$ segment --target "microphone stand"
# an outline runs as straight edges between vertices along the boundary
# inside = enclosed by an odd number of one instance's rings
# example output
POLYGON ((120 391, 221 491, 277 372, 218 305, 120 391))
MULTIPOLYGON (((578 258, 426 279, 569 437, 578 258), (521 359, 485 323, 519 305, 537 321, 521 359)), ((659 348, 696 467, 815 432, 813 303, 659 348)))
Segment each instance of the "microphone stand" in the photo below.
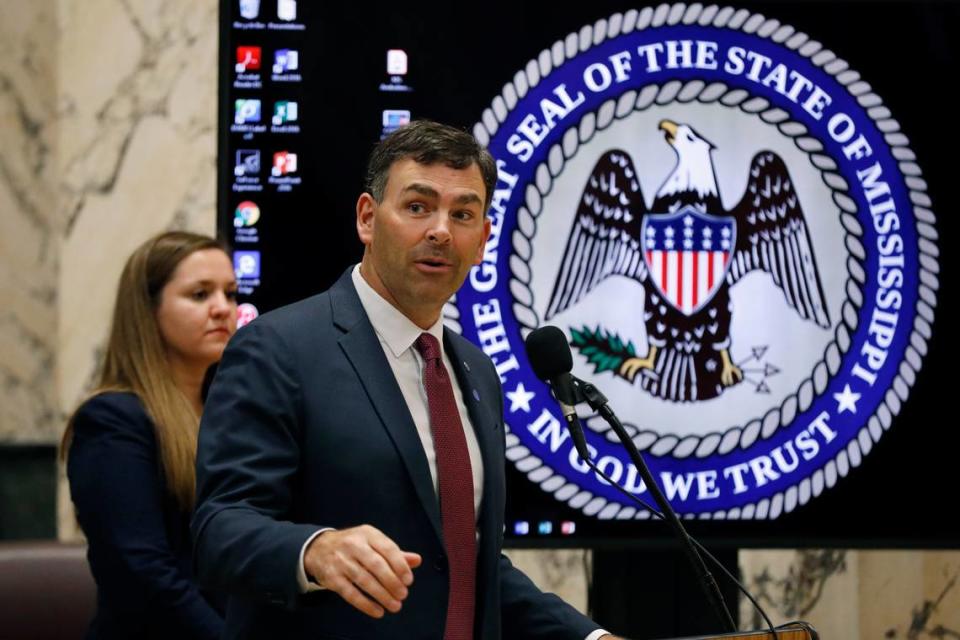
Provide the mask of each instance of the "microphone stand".
POLYGON ((571 376, 576 384, 574 386, 578 401, 586 401, 591 408, 599 413, 612 428, 626 449, 628 454, 665 518, 673 528, 687 557, 698 577, 703 592, 722 624, 726 625, 729 631, 736 632, 737 627, 724 601, 717 582, 693 544, 689 535, 686 531, 669 502, 662 493, 641 455, 614 412, 607 403, 607 398, 592 384, 571 376))

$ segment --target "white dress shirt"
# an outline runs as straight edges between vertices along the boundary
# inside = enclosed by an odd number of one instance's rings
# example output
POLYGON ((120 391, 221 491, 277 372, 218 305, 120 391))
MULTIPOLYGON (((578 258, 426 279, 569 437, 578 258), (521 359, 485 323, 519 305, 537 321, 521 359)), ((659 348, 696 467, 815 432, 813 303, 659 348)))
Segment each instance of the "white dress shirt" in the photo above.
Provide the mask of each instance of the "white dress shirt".
MULTIPOLYGON (((428 400, 423 381, 423 359, 413 344, 422 333, 429 333, 435 337, 440 345, 443 363, 455 383, 456 379, 450 359, 444 348, 442 319, 438 319, 427 331, 415 324, 376 292, 363 278, 358 264, 353 270, 352 279, 363 307, 375 331, 399 386, 414 422, 427 459, 435 491, 439 495, 436 455, 430 423, 428 400)), ((473 479, 475 516, 479 515, 484 475, 480 448, 464 402, 459 384, 453 383, 452 387, 461 423, 463 427, 471 464, 473 479)))

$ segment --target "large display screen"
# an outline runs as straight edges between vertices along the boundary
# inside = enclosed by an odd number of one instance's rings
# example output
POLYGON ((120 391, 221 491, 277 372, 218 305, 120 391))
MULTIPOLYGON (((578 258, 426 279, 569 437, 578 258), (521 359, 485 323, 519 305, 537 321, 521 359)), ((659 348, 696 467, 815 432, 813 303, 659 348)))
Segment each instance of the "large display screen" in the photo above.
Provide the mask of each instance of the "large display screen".
MULTIPOLYGON (((507 427, 508 543, 520 546, 662 544, 670 531, 581 463, 548 387, 534 376, 522 344, 530 330, 549 323, 563 330, 573 351, 574 374, 603 390, 673 505, 702 542, 743 546, 958 546, 960 536, 947 523, 958 439, 948 389, 954 342, 948 310, 954 261, 948 247, 955 225, 949 208, 957 134, 948 90, 956 71, 958 10, 948 3, 742 3, 735 6, 609 3, 555 7, 500 1, 469 7, 451 3, 427 10, 278 0, 224 0, 221 4, 219 233, 232 247, 241 290, 241 322, 326 288, 361 257, 354 216, 368 152, 382 136, 415 118, 432 118, 470 130, 491 150, 500 170, 490 214, 493 229, 483 260, 445 311, 446 323, 485 350, 502 376, 507 427)), ((586 407, 580 411, 593 461, 631 494, 651 504, 650 492, 604 419, 586 407)))

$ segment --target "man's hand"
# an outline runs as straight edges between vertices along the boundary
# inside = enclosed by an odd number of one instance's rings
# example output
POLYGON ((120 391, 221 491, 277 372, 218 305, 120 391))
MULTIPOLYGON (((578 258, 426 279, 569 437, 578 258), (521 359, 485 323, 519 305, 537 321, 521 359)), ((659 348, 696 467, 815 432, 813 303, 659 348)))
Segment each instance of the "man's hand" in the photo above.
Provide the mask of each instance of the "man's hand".
POLYGON ((321 587, 336 592, 347 602, 370 617, 380 618, 388 611, 396 614, 401 608, 401 604, 408 594, 408 588, 413 582, 413 570, 423 562, 419 554, 402 551, 390 538, 372 526, 364 525, 353 528, 326 531, 312 540, 304 555, 304 569, 321 587))

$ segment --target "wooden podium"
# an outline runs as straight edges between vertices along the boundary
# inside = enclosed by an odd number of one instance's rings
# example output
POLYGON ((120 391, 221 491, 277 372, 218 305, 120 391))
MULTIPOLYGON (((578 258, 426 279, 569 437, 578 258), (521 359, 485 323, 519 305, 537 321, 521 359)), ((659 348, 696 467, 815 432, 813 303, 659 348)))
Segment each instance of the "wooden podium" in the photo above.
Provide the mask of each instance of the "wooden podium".
MULTIPOLYGON (((819 640, 819 636, 812 626, 805 622, 800 621, 787 624, 776 628, 778 640, 819 640)), ((681 638, 674 640, 774 640, 775 636, 770 629, 741 632, 681 638)))

